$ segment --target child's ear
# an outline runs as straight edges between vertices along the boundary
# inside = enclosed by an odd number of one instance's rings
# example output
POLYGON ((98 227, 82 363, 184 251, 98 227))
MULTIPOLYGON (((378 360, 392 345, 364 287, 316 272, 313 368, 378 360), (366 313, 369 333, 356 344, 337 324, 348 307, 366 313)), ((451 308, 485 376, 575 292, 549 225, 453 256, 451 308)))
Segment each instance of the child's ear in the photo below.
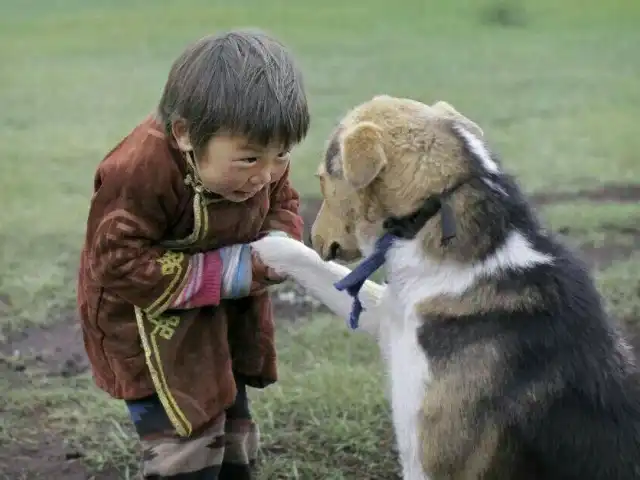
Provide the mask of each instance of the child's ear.
POLYGON ((347 130, 342 137, 341 148, 341 155, 345 179, 356 189, 366 188, 378 175, 387 162, 386 156, 382 144, 382 129, 372 122, 362 122, 347 130))
POLYGON ((178 119, 172 122, 171 127, 172 133, 181 151, 187 152, 192 151, 193 147, 189 136, 187 124, 183 119, 178 119))

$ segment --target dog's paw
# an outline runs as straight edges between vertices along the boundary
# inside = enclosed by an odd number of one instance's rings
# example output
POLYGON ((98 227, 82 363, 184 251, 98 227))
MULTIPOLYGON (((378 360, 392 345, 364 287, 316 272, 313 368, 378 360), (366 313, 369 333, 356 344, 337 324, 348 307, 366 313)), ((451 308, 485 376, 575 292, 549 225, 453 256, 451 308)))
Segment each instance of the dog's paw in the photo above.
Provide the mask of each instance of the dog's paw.
POLYGON ((319 255, 312 249, 308 247, 303 243, 291 238, 283 236, 266 236, 261 239, 251 243, 251 247, 258 255, 262 262, 279 274, 289 274, 292 266, 297 264, 316 263, 320 260, 319 255))

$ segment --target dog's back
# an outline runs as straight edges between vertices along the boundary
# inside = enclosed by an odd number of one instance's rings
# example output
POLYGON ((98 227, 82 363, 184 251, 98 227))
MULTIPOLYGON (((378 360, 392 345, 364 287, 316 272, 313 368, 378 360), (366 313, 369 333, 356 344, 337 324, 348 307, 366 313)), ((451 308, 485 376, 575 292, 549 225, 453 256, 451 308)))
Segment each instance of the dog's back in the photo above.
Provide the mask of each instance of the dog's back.
POLYGON ((581 261, 559 243, 545 235, 539 235, 534 241, 535 250, 550 254, 555 261, 520 272, 511 272, 496 282, 497 294, 529 292, 536 299, 520 310, 479 312, 454 318, 443 315, 426 321, 420 332, 421 343, 432 364, 437 365, 465 358, 463 352, 476 351, 475 364, 468 367, 468 375, 491 375, 481 392, 467 393, 474 400, 463 415, 475 420, 461 423, 477 430, 471 434, 463 430, 456 433, 475 438, 475 456, 483 458, 481 462, 473 462, 474 454, 465 456, 459 451, 461 463, 447 467, 433 458, 432 469, 442 472, 444 478, 583 480, 640 479, 640 376, 636 367, 634 353, 607 317, 589 274, 581 261))

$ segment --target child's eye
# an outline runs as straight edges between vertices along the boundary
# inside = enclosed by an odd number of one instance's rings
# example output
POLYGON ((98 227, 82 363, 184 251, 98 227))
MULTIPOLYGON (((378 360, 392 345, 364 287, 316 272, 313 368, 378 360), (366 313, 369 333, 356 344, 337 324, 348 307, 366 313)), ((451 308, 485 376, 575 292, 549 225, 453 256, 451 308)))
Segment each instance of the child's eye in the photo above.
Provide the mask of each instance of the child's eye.
POLYGON ((241 160, 242 162, 252 164, 257 162, 258 161, 258 157, 246 157, 248 158, 244 158, 241 160))
POLYGON ((283 160, 288 159, 290 152, 291 151, 283 151, 285 152, 280 152, 277 157, 278 159, 283 160))

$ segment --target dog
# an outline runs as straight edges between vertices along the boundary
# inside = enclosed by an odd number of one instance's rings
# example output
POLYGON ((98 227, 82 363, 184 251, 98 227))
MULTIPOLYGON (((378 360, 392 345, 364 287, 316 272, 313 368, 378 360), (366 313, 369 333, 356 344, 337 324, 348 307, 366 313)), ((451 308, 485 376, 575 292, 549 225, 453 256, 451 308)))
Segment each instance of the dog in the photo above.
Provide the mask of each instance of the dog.
POLYGON ((617 324, 606 314, 602 299, 583 260, 542 224, 517 182, 488 147, 483 130, 446 101, 429 105, 410 99, 379 94, 348 111, 327 142, 325 158, 317 170, 323 202, 311 230, 312 249, 290 238, 268 237, 252 244, 261 258, 275 270, 292 277, 340 317, 350 317, 355 293, 333 287, 356 272, 339 263, 383 255, 386 284, 365 281, 358 296, 364 308, 357 327, 377 338, 387 368, 394 429, 404 480, 623 480, 640 479, 640 378, 636 357, 617 324))

